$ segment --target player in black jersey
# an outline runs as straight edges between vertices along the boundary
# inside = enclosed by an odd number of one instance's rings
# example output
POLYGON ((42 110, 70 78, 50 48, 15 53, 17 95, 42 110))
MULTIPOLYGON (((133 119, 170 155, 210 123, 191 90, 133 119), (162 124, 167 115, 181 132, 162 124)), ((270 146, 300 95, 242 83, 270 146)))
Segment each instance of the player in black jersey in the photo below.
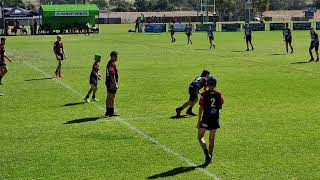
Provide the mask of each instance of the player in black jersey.
POLYGON ((249 44, 251 45, 251 49, 254 50, 254 48, 252 44, 252 29, 248 23, 246 23, 244 28, 244 32, 245 36, 244 37, 246 41, 247 50, 245 51, 249 51, 249 44))
POLYGON ((186 108, 189 107, 186 113, 191 116, 195 116, 197 115, 192 112, 192 109, 193 107, 198 100, 198 96, 200 89, 204 88, 206 85, 207 78, 209 77, 210 73, 208 70, 203 70, 202 74, 193 81, 189 86, 189 96, 190 94, 189 100, 180 107, 176 108, 176 117, 180 117, 181 111, 182 111, 186 108))
POLYGON ((316 33, 314 28, 310 28, 311 44, 309 50, 309 51, 311 58, 309 62, 314 61, 314 59, 312 51, 314 48, 317 56, 316 62, 320 61, 319 60, 319 52, 318 54, 319 47, 319 38, 317 33, 316 33))
POLYGON ((217 81, 214 77, 210 76, 208 79, 208 89, 204 92, 201 95, 201 97, 199 103, 200 104, 199 111, 198 122, 197 126, 198 130, 198 139, 201 146, 204 152, 205 156, 205 163, 208 164, 211 162, 213 153, 215 138, 216 131, 220 128, 219 121, 219 112, 223 105, 224 101, 223 97, 220 92, 216 91, 215 89, 217 82, 217 81), (207 130, 210 131, 209 140, 209 144, 208 149, 206 142, 204 138, 205 133, 207 130))
POLYGON ((174 23, 172 23, 170 22, 169 24, 170 28, 169 26, 169 30, 171 34, 171 36, 172 42, 176 42, 175 33, 175 28, 174 23))
POLYGON ((293 53, 292 38, 291 29, 287 27, 289 26, 286 24, 284 26, 283 33, 283 37, 286 44, 286 52, 288 55, 288 46, 290 46, 291 50, 291 54, 293 53))

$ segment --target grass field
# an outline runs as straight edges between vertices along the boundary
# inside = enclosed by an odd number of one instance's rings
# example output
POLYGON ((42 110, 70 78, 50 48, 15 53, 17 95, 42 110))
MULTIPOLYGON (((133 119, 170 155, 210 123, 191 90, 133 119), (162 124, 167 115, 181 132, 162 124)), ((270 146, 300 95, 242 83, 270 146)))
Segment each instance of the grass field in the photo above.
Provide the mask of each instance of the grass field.
POLYGON ((102 26, 102 32, 98 35, 64 35, 64 43, 68 58, 63 67, 64 79, 51 78, 56 66, 56 62, 52 53, 52 46, 56 36, 14 37, 7 37, 7 53, 15 58, 14 62, 9 64, 9 72, 3 81, 0 91, 5 95, 0 97, 0 179, 141 179, 163 177, 175 179, 320 179, 320 121, 320 93, 320 63, 302 63, 308 61, 309 32, 305 31, 293 31, 295 52, 293 55, 283 55, 284 49, 281 32, 255 32, 254 36, 255 52, 246 52, 242 33, 216 33, 217 49, 210 51, 205 33, 194 33, 193 39, 194 45, 187 47, 184 33, 177 34, 177 43, 171 44, 169 34, 141 34, 127 33, 128 25, 102 26), (217 134, 214 162, 205 169, 195 168, 205 160, 196 138, 196 118, 170 119, 175 113, 175 108, 181 105, 188 97, 188 84, 207 67, 218 78, 218 89, 224 94, 225 104, 221 114, 221 128, 217 134), (105 87, 102 79, 97 97, 102 101, 96 103, 84 104, 82 99, 89 88, 88 79, 95 52, 103 54, 101 73, 103 75, 110 50, 119 50, 120 87, 117 99, 117 111, 123 116, 112 119, 100 117, 104 114, 105 87))

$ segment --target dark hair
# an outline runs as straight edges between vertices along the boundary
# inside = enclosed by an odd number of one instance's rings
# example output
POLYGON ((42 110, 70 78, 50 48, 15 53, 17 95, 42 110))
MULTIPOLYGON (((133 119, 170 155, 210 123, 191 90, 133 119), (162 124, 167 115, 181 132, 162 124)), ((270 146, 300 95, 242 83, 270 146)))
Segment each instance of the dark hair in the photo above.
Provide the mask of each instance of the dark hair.
POLYGON ((3 37, 2 36, 1 41, 5 41, 7 39, 3 37))
POLYGON ((206 69, 204 69, 201 75, 201 77, 204 77, 210 74, 210 72, 206 69))
POLYGON ((118 56, 118 52, 117 51, 113 51, 110 53, 110 57, 113 56, 118 56))

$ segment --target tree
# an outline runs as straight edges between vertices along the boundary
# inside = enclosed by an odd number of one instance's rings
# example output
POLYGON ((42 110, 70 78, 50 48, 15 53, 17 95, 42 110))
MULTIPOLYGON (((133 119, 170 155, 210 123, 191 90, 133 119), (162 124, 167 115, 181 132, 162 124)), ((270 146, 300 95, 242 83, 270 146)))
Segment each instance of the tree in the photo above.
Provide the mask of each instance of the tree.
POLYGON ((268 10, 269 8, 269 0, 258 0, 254 1, 254 8, 255 12, 263 12, 268 10))
POLYGON ((131 11, 133 6, 133 5, 125 0, 111 0, 109 1, 110 5, 111 5, 115 7, 113 10, 116 11, 120 12, 123 11, 123 12, 127 11, 131 11))
POLYGON ((25 3, 21 0, 7 0, 9 1, 5 1, 4 4, 5 7, 13 7, 18 6, 24 8, 25 8, 25 3))
POLYGON ((104 0, 93 0, 89 3, 94 4, 96 4, 98 6, 100 10, 104 10, 104 9, 108 8, 108 3, 104 0))

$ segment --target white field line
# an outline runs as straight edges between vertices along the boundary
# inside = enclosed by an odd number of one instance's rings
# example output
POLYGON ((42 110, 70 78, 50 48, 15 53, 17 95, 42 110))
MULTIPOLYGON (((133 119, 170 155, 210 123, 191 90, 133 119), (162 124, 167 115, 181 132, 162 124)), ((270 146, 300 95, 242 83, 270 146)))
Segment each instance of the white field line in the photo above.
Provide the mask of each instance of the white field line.
MULTIPOLYGON (((174 156, 189 166, 195 166, 197 165, 190 160, 186 158, 182 155, 176 152, 165 145, 160 143, 159 141, 140 130, 123 119, 118 117, 115 117, 116 120, 126 127, 139 135, 143 138, 151 143, 155 144, 169 155, 174 156)), ((81 98, 83 98, 83 95, 71 87, 56 79, 54 79, 54 81, 62 86, 68 90, 69 90, 80 97, 81 98)), ((195 168, 199 171, 205 175, 209 177, 211 177, 217 180, 220 179, 220 178, 208 171, 202 168, 195 168)), ((51 76, 42 70, 36 67, 31 64, 24 62, 23 63, 31 68, 36 71, 37 71, 46 76, 51 77, 51 76)), ((104 112, 104 108, 96 104, 92 104, 96 107, 103 112, 104 112)))

